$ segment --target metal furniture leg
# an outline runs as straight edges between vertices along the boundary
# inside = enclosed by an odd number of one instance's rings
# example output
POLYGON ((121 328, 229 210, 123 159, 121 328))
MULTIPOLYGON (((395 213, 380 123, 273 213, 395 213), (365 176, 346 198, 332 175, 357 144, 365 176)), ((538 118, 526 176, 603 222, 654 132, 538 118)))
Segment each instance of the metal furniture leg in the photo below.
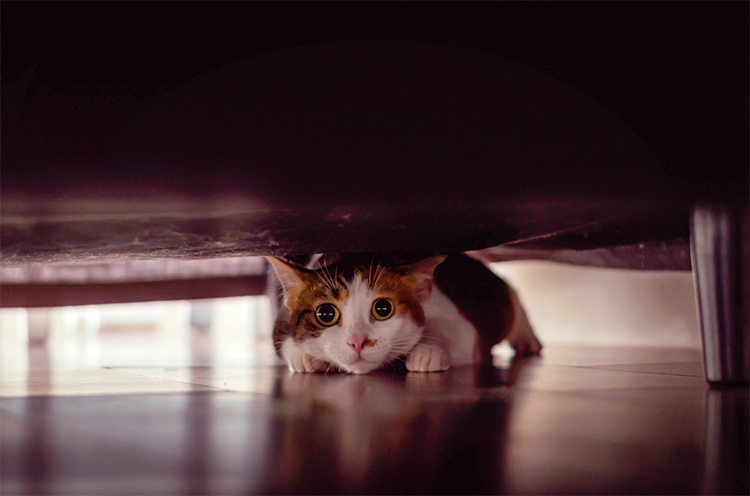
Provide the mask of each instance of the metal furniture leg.
POLYGON ((703 341, 704 362, 706 378, 711 385, 748 385, 750 345, 748 319, 748 214, 747 205, 708 204, 695 206, 691 220, 691 256, 703 341))

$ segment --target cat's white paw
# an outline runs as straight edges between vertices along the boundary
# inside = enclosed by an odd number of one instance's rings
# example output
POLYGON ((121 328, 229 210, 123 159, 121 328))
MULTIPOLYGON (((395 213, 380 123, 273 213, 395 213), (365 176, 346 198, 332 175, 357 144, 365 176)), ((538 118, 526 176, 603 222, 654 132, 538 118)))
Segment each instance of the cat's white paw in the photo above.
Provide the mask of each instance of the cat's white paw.
POLYGON ((543 347, 534 334, 523 339, 510 340, 509 343, 517 356, 530 356, 539 354, 543 347))
POLYGON ((510 333, 507 337, 508 342, 515 351, 516 356, 527 356, 536 355, 540 353, 543 347, 534 332, 529 322, 528 317, 515 292, 513 290, 511 293, 516 318, 510 333))
POLYGON ((428 345, 422 345, 418 344, 406 358, 406 367, 408 371, 415 372, 426 372, 443 371, 448 369, 450 365, 450 361, 448 355, 441 349, 437 347, 428 345))
POLYGON ((514 330, 508 338, 509 343, 515 352, 516 356, 530 356, 539 354, 543 347, 538 339, 529 325, 526 325, 518 329, 514 330))
POLYGON ((287 357, 287 364, 290 371, 295 372, 315 372, 322 371, 326 368, 324 363, 314 358, 306 353, 299 351, 301 352, 294 353, 287 357))

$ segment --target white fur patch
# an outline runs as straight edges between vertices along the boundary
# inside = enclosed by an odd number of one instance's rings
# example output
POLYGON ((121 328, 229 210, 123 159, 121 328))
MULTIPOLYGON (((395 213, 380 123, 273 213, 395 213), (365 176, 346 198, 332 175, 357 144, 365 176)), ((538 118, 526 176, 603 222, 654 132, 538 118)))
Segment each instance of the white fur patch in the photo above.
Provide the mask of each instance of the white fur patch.
POLYGON ((456 306, 438 287, 434 285, 431 296, 423 305, 426 320, 426 324, 423 334, 422 343, 439 347, 447 355, 451 365, 468 365, 474 363, 474 355, 477 339, 477 332, 475 327, 461 314, 456 306))

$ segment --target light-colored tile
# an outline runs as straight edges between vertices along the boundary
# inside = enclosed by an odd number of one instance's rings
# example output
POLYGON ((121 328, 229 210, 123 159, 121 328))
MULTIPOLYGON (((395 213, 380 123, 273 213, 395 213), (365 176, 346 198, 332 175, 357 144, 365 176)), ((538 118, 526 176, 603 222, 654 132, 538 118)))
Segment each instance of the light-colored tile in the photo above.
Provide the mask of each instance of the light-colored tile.
POLYGON ((201 385, 162 379, 105 368, 90 368, 86 369, 49 371, 33 371, 25 374, 11 373, 4 373, 0 379, 0 398, 35 396, 82 396, 118 394, 122 395, 138 393, 184 392, 211 389, 201 385))

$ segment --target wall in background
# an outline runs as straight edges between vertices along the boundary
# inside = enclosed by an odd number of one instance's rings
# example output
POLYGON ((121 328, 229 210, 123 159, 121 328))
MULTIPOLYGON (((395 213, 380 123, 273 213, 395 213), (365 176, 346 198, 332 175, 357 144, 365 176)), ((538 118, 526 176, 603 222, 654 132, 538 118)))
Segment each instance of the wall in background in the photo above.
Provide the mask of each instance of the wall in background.
POLYGON ((623 270, 576 266, 549 262, 527 261, 493 263, 492 269, 507 280, 517 291, 541 340, 550 343, 620 344, 627 345, 682 347, 700 348, 700 332, 691 272, 623 270))

